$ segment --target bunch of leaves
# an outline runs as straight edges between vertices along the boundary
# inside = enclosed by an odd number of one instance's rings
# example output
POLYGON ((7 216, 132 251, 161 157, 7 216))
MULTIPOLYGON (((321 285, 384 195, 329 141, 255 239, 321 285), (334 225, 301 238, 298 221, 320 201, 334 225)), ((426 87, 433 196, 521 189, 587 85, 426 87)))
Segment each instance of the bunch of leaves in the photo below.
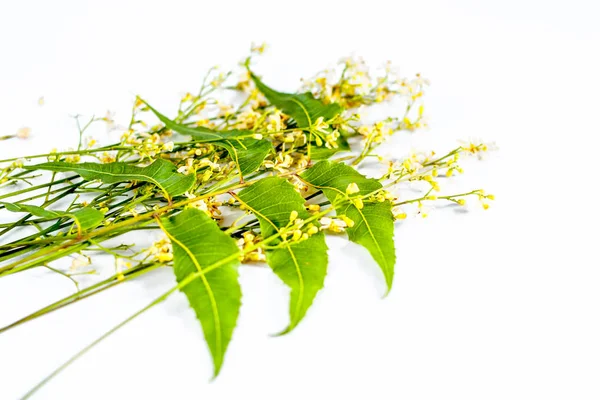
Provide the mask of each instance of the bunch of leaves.
MULTIPOLYGON (((0 210, 24 214, 20 219, 0 225, 0 277, 43 266, 74 280, 78 260, 100 250, 117 257, 116 274, 76 292, 0 329, 0 333, 159 268, 172 268, 178 284, 76 355, 27 394, 27 398, 63 368, 120 327, 179 290, 185 294, 200 323, 213 360, 215 377, 220 371, 236 325, 242 297, 237 268, 264 261, 290 290, 289 323, 280 333, 289 333, 302 321, 324 284, 329 261, 325 233, 346 233, 349 240, 365 248, 379 267, 389 292, 392 286, 395 266, 394 221, 407 217, 401 206, 417 205, 417 213, 425 216, 424 205, 437 200, 463 205, 467 196, 477 197, 486 207, 493 197, 479 190, 449 195, 439 195, 438 173, 448 176, 461 171, 458 156, 481 153, 489 149, 483 142, 464 144, 439 157, 432 153, 414 153, 402 159, 384 160, 372 152, 392 133, 414 130, 423 118, 422 105, 417 119, 407 122, 409 110, 421 102, 423 82, 372 78, 346 62, 338 82, 329 87, 319 74, 310 91, 286 94, 270 87, 251 69, 251 57, 241 65, 240 78, 235 84, 228 84, 233 74, 210 70, 197 94, 185 94, 174 117, 168 117, 140 98, 136 98, 128 126, 122 127, 121 142, 97 147, 91 139, 82 150, 82 139, 88 124, 80 130, 78 149, 4 160, 7 164, 0 172, 2 187, 13 190, 0 195, 0 210), (397 98, 406 100, 403 114, 370 124, 363 123, 354 108, 397 98), (165 237, 148 248, 132 248, 126 245, 107 247, 102 243, 134 230, 161 230, 165 237), (391 191, 408 182, 424 185, 423 193, 413 198, 401 199, 391 191), (387 171, 367 175, 361 171, 369 156, 387 171), (75 256, 71 272, 52 266, 55 261, 75 256), (220 96, 229 91, 237 93, 237 99, 227 104, 220 96), (14 232, 24 232, 18 239, 4 239, 14 232), (239 216, 229 224, 222 214, 239 216), (147 123, 147 118, 156 118, 158 123, 147 123), (67 202, 59 211, 54 205, 67 202)), ((104 118, 91 118, 90 123, 102 120, 114 126, 110 113, 104 118)))

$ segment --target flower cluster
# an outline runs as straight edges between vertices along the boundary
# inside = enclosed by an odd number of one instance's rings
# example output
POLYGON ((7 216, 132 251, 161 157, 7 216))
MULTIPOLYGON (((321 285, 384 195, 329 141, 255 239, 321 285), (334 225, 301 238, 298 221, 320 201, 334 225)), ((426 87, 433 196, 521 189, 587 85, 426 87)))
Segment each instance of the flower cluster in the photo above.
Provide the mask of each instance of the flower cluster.
POLYGON ((386 63, 379 71, 372 71, 363 59, 358 57, 349 57, 341 60, 335 68, 323 70, 312 79, 303 81, 304 85, 303 89, 311 92, 326 103, 337 102, 345 108, 350 109, 374 103, 380 103, 399 95, 405 97, 411 105, 423 96, 425 87, 429 85, 429 81, 418 74, 412 79, 403 78, 392 66, 390 62, 386 63))
POLYGON ((172 246, 170 242, 166 237, 160 240, 153 243, 151 247, 147 249, 148 254, 154 258, 157 262, 161 263, 165 263, 173 260, 173 255, 172 246))
POLYGON ((243 233, 242 238, 238 239, 237 244, 241 251, 241 262, 262 262, 266 261, 266 256, 262 247, 256 245, 261 242, 262 238, 253 234, 253 233, 249 231, 243 233))
MULTIPOLYGON (((387 160, 375 154, 375 149, 389 137, 401 131, 412 132, 427 126, 423 96, 430 81, 418 74, 412 78, 403 77, 389 62, 379 69, 370 69, 361 57, 342 58, 337 66, 320 72, 310 79, 303 80, 301 91, 308 91, 325 104, 338 103, 345 111, 328 120, 321 116, 311 121, 309 126, 299 126, 292 116, 270 103, 257 88, 249 72, 249 66, 255 57, 263 53, 266 45, 252 45, 251 57, 245 59, 239 70, 225 71, 215 66, 207 72, 199 91, 182 93, 176 115, 171 119, 177 124, 192 128, 206 128, 219 131, 248 131, 246 138, 236 142, 243 147, 255 141, 268 140, 273 149, 259 162, 260 166, 251 177, 274 175, 285 177, 304 197, 318 194, 298 176, 315 161, 315 148, 340 160, 352 159, 352 166, 360 165, 365 158, 374 156, 388 170, 378 179, 385 187, 372 193, 364 193, 356 182, 348 184, 340 198, 361 210, 371 202, 391 202, 395 219, 407 219, 411 205, 416 207, 416 214, 426 218, 437 201, 450 202, 460 206, 466 205, 468 196, 477 198, 484 209, 488 209, 493 196, 480 191, 445 196, 442 191, 443 180, 463 171, 461 164, 462 157, 475 156, 480 158, 496 146, 476 139, 461 143, 459 147, 441 156, 432 151, 421 152, 413 151, 406 156, 387 160), (390 101, 390 107, 397 108, 397 103, 390 100, 401 100, 400 114, 368 123, 360 114, 366 106, 390 101), (405 200, 394 191, 402 183, 418 185, 423 194, 405 200), (348 151, 357 146, 360 153, 356 158, 337 151, 348 151)), ((147 165, 158 158, 170 159, 179 174, 195 175, 197 185, 183 195, 189 200, 184 206, 197 208, 222 224, 225 209, 237 206, 231 202, 205 194, 213 188, 226 187, 234 182, 243 181, 237 159, 225 147, 209 141, 203 142, 176 133, 154 118, 150 109, 142 99, 135 97, 129 124, 117 125, 114 113, 109 112, 101 118, 93 118, 79 132, 81 138, 91 122, 104 121, 110 129, 122 129, 120 144, 111 148, 97 147, 96 139, 88 138, 81 151, 52 152, 47 155, 48 160, 78 163, 92 157, 102 163, 131 162, 147 165)), ((307 222, 292 213, 288 225, 280 229, 281 241, 288 243, 302 241, 321 231, 340 233, 357 223, 345 215, 329 215, 307 222)), ((151 199, 142 208, 130 207, 106 218, 103 222, 105 226, 128 217, 137 218, 146 210, 159 209, 158 189, 150 185, 132 189, 134 196, 151 199)), ((239 246, 248 251, 244 256, 244 261, 264 261, 263 249, 257 245, 262 239, 255 226, 242 225, 237 233, 239 246)), ((156 262, 166 263, 172 260, 172 251, 168 241, 164 239, 150 246, 148 252, 156 262)), ((0 184, 9 182, 9 176, 23 165, 20 159, 0 170, 0 184)), ((312 216, 322 213, 320 204, 308 204, 307 209, 312 216)), ((109 203, 103 199, 93 205, 105 213, 109 212, 109 203)), ((22 128, 17 136, 25 139, 31 130, 22 128)))

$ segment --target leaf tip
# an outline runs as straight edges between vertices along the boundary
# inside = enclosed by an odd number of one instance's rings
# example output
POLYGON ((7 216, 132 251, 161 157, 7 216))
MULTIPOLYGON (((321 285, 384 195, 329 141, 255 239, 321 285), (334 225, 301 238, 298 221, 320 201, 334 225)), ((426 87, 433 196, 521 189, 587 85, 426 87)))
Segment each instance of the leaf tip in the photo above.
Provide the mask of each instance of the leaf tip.
POLYGON ((221 370, 222 365, 222 361, 221 361, 214 359, 213 364, 213 374, 211 378, 210 377, 210 382, 214 382, 217 378, 218 377, 221 370))
POLYGON ((385 299, 390 293, 392 289, 393 283, 393 270, 392 273, 385 273, 384 276, 386 284, 386 289, 382 297, 382 299, 385 299))
POLYGON ((283 330, 279 332, 275 333, 269 334, 270 337, 280 337, 285 335, 289 333, 293 330, 295 326, 294 326, 290 324, 290 325, 283 330))

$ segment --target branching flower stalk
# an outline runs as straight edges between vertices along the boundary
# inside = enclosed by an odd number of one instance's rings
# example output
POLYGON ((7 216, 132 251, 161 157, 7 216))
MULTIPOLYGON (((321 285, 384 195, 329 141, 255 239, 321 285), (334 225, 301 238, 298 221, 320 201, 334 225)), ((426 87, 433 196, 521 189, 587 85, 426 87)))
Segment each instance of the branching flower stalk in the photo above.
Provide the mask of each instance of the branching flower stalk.
MULTIPOLYGON (((268 264, 290 290, 290 324, 281 333, 288 333, 303 319, 317 292, 322 288, 328 262, 325 234, 347 233, 348 239, 366 248, 380 268, 390 291, 396 259, 393 237, 394 221, 407 218, 413 204, 415 215, 427 216, 430 205, 441 202, 465 206, 468 198, 476 198, 486 210, 494 197, 480 189, 456 194, 442 193, 441 178, 464 172, 459 164, 460 157, 485 154, 492 145, 472 140, 438 157, 434 152, 413 152, 403 158, 386 160, 375 152, 391 135, 401 132, 411 133, 427 126, 422 96, 429 82, 419 75, 412 79, 401 78, 389 63, 380 72, 371 70, 361 59, 343 59, 339 65, 303 82, 303 92, 286 94, 268 87, 256 73, 255 60, 265 46, 253 46, 251 55, 236 70, 224 72, 214 68, 208 71, 197 94, 185 93, 172 119, 136 97, 127 126, 119 128, 110 112, 102 118, 91 117, 82 127, 77 116, 78 148, 0 161, 0 213, 15 220, 0 224, 0 278, 41 266, 73 281, 78 291, 0 329, 0 333, 160 268, 173 268, 178 284, 73 357, 26 395, 25 399, 73 361, 122 326, 179 290, 185 294, 201 323, 217 376, 238 317, 241 293, 237 279, 237 266, 268 264), (91 261, 99 251, 115 258, 115 274, 81 289, 77 277, 95 272, 91 261), (84 136, 90 125, 102 123, 122 132, 120 142, 98 147, 95 139, 84 136), (164 236, 149 247, 110 242, 136 230, 162 231, 164 236), (360 115, 383 102, 394 108, 401 102, 401 113, 369 124, 360 115), (422 193, 412 198, 401 197, 396 193, 404 185, 418 185, 422 193), (58 261, 66 257, 73 259, 68 269, 58 261)), ((24 140, 29 135, 22 132, 1 139, 24 140)))

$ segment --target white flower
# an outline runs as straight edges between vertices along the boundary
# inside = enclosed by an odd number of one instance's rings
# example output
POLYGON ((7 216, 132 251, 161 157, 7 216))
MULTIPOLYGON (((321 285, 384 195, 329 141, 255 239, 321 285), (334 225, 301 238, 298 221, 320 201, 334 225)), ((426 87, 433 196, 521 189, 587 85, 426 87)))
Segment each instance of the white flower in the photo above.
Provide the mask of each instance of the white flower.
POLYGON ((80 268, 84 267, 91 264, 91 262, 90 258, 85 256, 79 255, 77 255, 72 261, 70 268, 71 271, 75 271, 80 268))
POLYGON ((30 136, 31 132, 31 128, 27 127, 23 127, 19 129, 18 128, 16 135, 18 138, 22 139, 26 139, 30 136))
POLYGON ((166 151, 173 151, 174 145, 175 144, 171 141, 170 141, 163 144, 163 149, 166 151))

